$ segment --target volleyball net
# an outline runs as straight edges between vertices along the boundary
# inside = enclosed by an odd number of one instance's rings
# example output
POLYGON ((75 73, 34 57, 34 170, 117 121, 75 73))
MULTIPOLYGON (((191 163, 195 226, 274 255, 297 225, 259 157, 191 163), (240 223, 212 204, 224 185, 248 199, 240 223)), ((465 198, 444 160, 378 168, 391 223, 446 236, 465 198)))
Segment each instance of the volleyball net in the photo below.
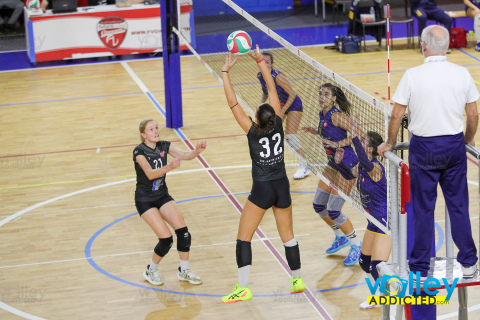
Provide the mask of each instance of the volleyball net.
MULTIPOLYGON (((329 144, 344 139, 332 132, 329 139, 324 139, 312 131, 318 132, 322 107, 326 102, 320 103, 320 88, 327 83, 342 89, 344 97, 337 95, 336 106, 351 105, 345 113, 350 121, 347 128, 356 121, 363 132, 375 132, 385 139, 386 123, 391 112, 391 108, 352 84, 299 49, 288 42, 230 0, 209 0, 211 7, 220 8, 225 14, 195 17, 196 44, 208 39, 210 51, 200 53, 190 44, 189 49, 195 54, 210 72, 222 83, 221 70, 228 52, 226 42, 228 35, 234 31, 243 30, 251 36, 254 48, 258 44, 262 52, 268 51, 273 59, 272 68, 282 73, 276 79, 278 84, 289 96, 295 95, 301 99, 302 113, 298 112, 298 103, 292 103, 283 126, 290 126, 289 131, 295 133, 301 148, 296 143, 286 140, 286 145, 299 160, 305 162, 311 170, 328 185, 337 190, 340 195, 373 223, 388 234, 389 230, 373 217, 363 208, 360 193, 355 185, 348 191, 353 182, 347 183, 343 180, 330 181, 323 173, 329 162, 329 144), (307 130, 301 128, 313 128, 307 130)), ((259 70, 249 56, 242 56, 240 60, 229 73, 240 104, 253 116, 257 106, 266 99, 259 80, 259 70)), ((178 29, 174 30, 180 38, 191 39, 188 28, 182 27, 192 22, 178 18, 178 29)), ((389 167, 384 159, 376 157, 385 168, 387 180, 389 167)), ((379 198, 385 198, 385 191, 377 190, 379 198)), ((400 178, 394 187, 399 191, 400 178)), ((280 97, 281 102, 289 104, 288 100, 280 97)), ((398 208, 398 202, 390 205, 398 208)), ((362 183, 357 180, 355 184, 362 183)), ((321 123, 326 126, 331 124, 321 123)), ((347 137, 352 137, 348 132, 347 137)), ((334 125, 340 126, 339 122, 334 125)))

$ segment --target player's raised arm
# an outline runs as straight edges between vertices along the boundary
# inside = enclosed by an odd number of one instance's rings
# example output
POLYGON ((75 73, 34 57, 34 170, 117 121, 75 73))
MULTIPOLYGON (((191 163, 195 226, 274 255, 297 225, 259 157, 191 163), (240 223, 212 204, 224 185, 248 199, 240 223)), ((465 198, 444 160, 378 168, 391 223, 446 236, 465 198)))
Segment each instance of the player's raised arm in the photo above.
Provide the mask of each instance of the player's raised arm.
POLYGON ((247 134, 252 125, 252 120, 247 116, 242 108, 239 104, 237 100, 229 74, 232 67, 238 62, 239 58, 232 59, 232 54, 226 56, 226 62, 222 68, 222 74, 224 89, 228 104, 234 116, 238 123, 247 134))
POLYGON ((249 55, 256 61, 264 79, 266 83, 268 92, 268 96, 270 105, 274 108, 276 115, 282 117, 282 113, 279 99, 275 84, 275 83, 269 70, 264 61, 258 45, 257 45, 255 50, 249 52, 249 55))

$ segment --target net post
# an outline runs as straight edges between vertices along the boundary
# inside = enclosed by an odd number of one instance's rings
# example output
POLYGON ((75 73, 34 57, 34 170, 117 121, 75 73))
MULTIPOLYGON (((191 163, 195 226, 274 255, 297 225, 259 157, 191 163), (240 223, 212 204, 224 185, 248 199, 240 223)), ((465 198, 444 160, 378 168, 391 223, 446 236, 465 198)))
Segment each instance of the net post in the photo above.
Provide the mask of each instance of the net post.
POLYGON ((179 128, 183 126, 182 103, 181 81, 180 62, 180 48, 178 36, 173 32, 173 28, 178 29, 178 5, 177 0, 160 0, 162 40, 162 51, 164 71, 165 102, 166 118, 166 124, 167 128, 179 128))
POLYGON ((399 234, 398 219, 399 221, 398 212, 398 169, 395 163, 389 160, 389 171, 390 181, 389 185, 390 189, 390 212, 391 226, 392 254, 392 261, 394 265, 398 265, 399 257, 399 252, 398 248, 399 242, 399 234))
POLYGON ((406 279, 408 275, 407 268, 407 215, 406 206, 407 202, 410 202, 410 173, 408 168, 406 164, 402 161, 400 164, 402 172, 401 179, 401 189, 402 209, 399 218, 399 274, 401 279, 406 279))
POLYGON ((447 206, 446 208, 445 206, 445 236, 446 250, 446 254, 447 258, 454 258, 454 250, 452 236, 450 219, 447 206))

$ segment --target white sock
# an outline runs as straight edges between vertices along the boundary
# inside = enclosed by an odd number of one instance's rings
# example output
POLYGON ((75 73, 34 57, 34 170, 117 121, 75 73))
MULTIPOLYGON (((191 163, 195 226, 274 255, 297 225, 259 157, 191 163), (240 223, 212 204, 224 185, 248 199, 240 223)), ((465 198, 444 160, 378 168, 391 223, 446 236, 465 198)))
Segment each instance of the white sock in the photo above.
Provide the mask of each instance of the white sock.
POLYGON ((480 15, 476 15, 474 18, 474 28, 475 34, 477 41, 477 43, 480 43, 480 15))
POLYGON ((189 269, 189 260, 183 261, 184 260, 180 260, 180 264, 181 272, 182 272, 189 269))
POLYGON ((360 240, 356 235, 355 230, 353 230, 353 232, 347 235, 346 235, 352 245, 360 246, 360 240))
POLYGON ((344 236, 344 235, 343 231, 339 228, 337 224, 330 226, 333 230, 336 236, 340 237, 344 236))
POLYGON ((301 272, 300 270, 302 269, 299 269, 292 271, 292 277, 293 279, 301 277, 301 272))
POLYGON ((242 288, 244 288, 248 286, 249 281, 249 277, 251 266, 252 265, 248 265, 238 269, 239 281, 239 286, 242 288))
POLYGON ((152 270, 156 270, 154 271, 158 270, 158 264, 154 263, 153 260, 151 260, 149 268, 152 270))

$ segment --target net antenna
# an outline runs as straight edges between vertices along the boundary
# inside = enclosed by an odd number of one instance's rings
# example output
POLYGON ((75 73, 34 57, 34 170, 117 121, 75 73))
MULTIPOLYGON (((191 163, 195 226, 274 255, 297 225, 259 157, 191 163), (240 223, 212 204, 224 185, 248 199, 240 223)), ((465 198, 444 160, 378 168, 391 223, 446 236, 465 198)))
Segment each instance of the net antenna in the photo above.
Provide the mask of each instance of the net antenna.
MULTIPOLYGON (((352 123, 358 117, 358 123, 363 132, 377 132, 385 141, 387 124, 391 114, 391 108, 352 84, 293 45, 230 0, 209 0, 209 6, 213 8, 222 8, 222 14, 206 15, 202 12, 195 12, 195 23, 188 21, 179 21, 179 29, 172 29, 181 39, 191 39, 191 30, 182 26, 190 24, 195 26, 196 49, 189 41, 185 41, 190 50, 219 82, 223 83, 220 73, 227 53, 226 40, 231 32, 241 30, 248 32, 253 40, 253 48, 258 43, 262 52, 268 51, 273 57, 272 69, 280 71, 286 81, 282 87, 292 96, 297 96, 302 100, 303 113, 291 111, 284 122, 286 134, 289 129, 288 117, 300 117, 300 121, 292 125, 297 127, 296 136, 301 145, 301 149, 288 143, 285 144, 295 157, 308 165, 309 169, 376 226, 389 236, 388 220, 387 227, 373 217, 363 208, 359 193, 353 182, 348 185, 336 185, 325 177, 323 172, 328 165, 328 155, 325 148, 325 143, 320 136, 301 129, 311 127, 319 130, 319 115, 322 110, 319 96, 321 87, 333 85, 345 94, 341 97, 337 96, 336 104, 341 105, 348 109, 347 114, 352 123)), ((254 117, 254 109, 266 98, 259 81, 259 68, 250 61, 250 57, 245 57, 239 61, 230 74, 239 103, 254 117)), ((377 157, 384 167, 388 169, 388 163, 377 157)), ((337 141, 341 138, 333 136, 332 141, 337 141)), ((398 203, 390 205, 398 209, 398 203)), ((277 75, 277 85, 280 80, 277 75)))

